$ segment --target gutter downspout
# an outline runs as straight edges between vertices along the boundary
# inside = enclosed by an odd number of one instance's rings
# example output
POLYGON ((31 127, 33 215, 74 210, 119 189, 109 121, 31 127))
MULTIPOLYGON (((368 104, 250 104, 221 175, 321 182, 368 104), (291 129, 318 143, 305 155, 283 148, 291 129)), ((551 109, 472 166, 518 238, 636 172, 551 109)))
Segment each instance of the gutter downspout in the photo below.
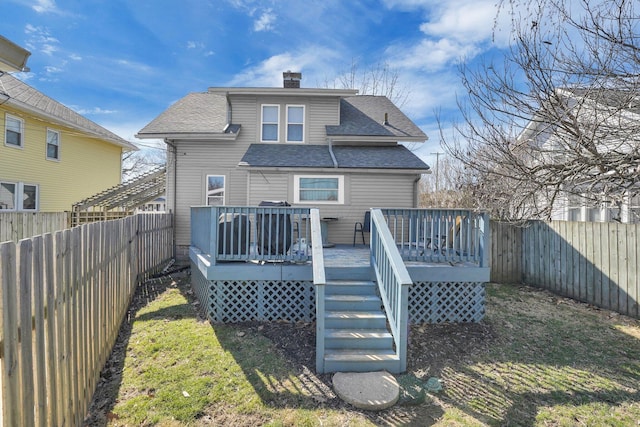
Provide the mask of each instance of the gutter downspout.
POLYGON ((175 144, 171 143, 169 139, 165 138, 164 141, 167 145, 173 149, 173 193, 173 213, 172 217, 173 237, 173 256, 175 259, 177 255, 176 232, 176 220, 177 198, 177 147, 175 144))
POLYGON ((227 126, 228 126, 232 124, 232 105, 229 98, 229 91, 225 92, 225 96, 228 108, 227 115, 227 126))
POLYGON ((334 168, 338 168, 339 166, 337 160, 333 151, 332 144, 332 140, 331 138, 327 138, 328 143, 328 147, 329 153, 331 157, 332 161, 334 165, 334 168))
POLYGON ((422 175, 420 174, 415 177, 413 185, 414 189, 414 204, 413 208, 419 208, 419 188, 418 183, 420 182, 422 175))

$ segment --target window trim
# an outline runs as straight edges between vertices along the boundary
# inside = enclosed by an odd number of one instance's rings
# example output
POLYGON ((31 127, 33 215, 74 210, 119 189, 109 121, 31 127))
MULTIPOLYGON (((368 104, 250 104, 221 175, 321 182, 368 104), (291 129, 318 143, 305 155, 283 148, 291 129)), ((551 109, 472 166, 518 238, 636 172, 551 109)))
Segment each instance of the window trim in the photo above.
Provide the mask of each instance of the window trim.
POLYGON ((24 131, 25 128, 23 119, 17 116, 11 115, 13 114, 5 113, 4 134, 4 146, 20 149, 24 149, 24 140, 25 136, 24 131), (19 122, 20 126, 20 144, 16 145, 8 142, 7 133, 9 131, 8 127, 8 123, 9 119, 19 122))
POLYGON ((23 203, 23 198, 18 197, 19 201, 19 210, 24 211, 31 212, 35 212, 39 211, 39 185, 37 184, 27 183, 21 182, 19 186, 20 191, 17 193, 20 195, 24 195, 24 186, 30 186, 35 187, 35 209, 25 209, 23 203))
POLYGON ((226 205, 227 193, 227 176, 220 174, 206 174, 205 178, 204 193, 204 206, 222 206, 226 205), (221 177, 223 180, 223 186, 222 205, 210 205, 209 202, 208 188, 209 184, 209 177, 221 177))
POLYGON ((17 197, 18 192, 19 188, 19 183, 15 182, 7 181, 0 181, 0 187, 4 184, 9 184, 14 185, 13 202, 13 207, 12 209, 6 208, 7 209, 0 208, 0 212, 14 212, 18 210, 17 197))
POLYGON ((45 151, 46 159, 52 161, 60 161, 60 150, 61 146, 60 137, 60 132, 54 129, 48 128, 46 130, 45 151), (49 132, 57 134, 57 145, 56 143, 57 151, 57 157, 50 157, 48 152, 49 142, 49 132))
POLYGON ((343 205, 345 198, 345 188, 344 183, 345 179, 344 175, 294 175, 294 203, 299 204, 310 204, 315 205, 319 204, 328 205, 343 205), (309 178, 338 179, 338 200, 334 201, 328 201, 308 200, 300 201, 300 182, 301 178, 309 178))
POLYGON ((280 104, 261 104, 260 109, 260 141, 267 143, 276 143, 280 141, 280 104), (264 122, 264 107, 275 107, 277 110, 277 118, 276 122, 264 122), (264 140, 264 124, 276 125, 276 140, 264 140))
POLYGON ((14 207, 13 209, 0 209, 0 212, 4 211, 7 212, 17 212, 21 211, 28 212, 35 212, 39 211, 40 205, 39 199, 40 193, 39 188, 39 184, 21 182, 5 181, 0 181, 0 184, 11 184, 15 186, 15 190, 13 203, 14 207), (25 209, 23 202, 24 198, 23 198, 25 186, 35 187, 35 209, 25 209))
POLYGON ((306 110, 305 105, 301 104, 287 104, 285 108, 286 108, 286 131, 285 129, 286 135, 286 143, 305 143, 305 128, 306 110), (302 108, 302 123, 290 123, 289 118, 289 107, 302 108), (289 124, 299 125, 303 126, 302 127, 302 139, 298 141, 299 140, 289 140, 289 124))

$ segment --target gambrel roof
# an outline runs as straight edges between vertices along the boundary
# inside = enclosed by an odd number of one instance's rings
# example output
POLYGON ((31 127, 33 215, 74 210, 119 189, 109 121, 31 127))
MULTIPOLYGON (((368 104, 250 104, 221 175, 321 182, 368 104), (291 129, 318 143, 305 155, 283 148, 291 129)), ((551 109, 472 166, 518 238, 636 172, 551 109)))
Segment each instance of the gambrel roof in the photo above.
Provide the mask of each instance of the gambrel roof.
POLYGON ((40 92, 34 88, 7 73, 0 73, 0 102, 26 112, 45 118, 55 123, 75 129, 85 134, 122 147, 128 150, 138 150, 134 145, 117 135, 40 92))

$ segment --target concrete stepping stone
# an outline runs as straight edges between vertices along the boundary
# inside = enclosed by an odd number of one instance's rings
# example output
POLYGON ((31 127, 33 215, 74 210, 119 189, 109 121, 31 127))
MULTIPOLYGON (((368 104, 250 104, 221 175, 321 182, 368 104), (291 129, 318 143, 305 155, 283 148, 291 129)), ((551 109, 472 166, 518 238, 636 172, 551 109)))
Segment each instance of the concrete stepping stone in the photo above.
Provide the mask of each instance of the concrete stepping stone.
POLYGON ((394 376, 385 371, 377 371, 379 372, 351 373, 343 373, 339 372, 334 375, 332 380, 335 393, 343 400, 357 408, 366 410, 377 411, 383 410, 392 406, 398 401, 400 393, 399 385, 394 376))

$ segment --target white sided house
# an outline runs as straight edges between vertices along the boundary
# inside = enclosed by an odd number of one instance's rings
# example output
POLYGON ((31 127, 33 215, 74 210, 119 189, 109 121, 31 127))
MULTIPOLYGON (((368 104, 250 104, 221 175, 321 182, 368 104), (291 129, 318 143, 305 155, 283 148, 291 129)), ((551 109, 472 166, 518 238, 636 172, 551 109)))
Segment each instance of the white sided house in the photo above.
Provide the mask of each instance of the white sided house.
POLYGON ((417 207, 419 181, 421 174, 429 172, 430 167, 399 142, 424 142, 428 137, 385 96, 357 95, 357 90, 300 88, 301 73, 285 72, 283 88, 211 88, 205 93, 191 93, 179 100, 141 130, 136 136, 140 138, 163 138, 167 145, 167 210, 175 213, 177 254, 186 256, 190 242, 190 207, 203 205, 256 206, 263 201, 286 201, 294 207, 319 207, 321 216, 333 219, 328 228, 328 239, 336 243, 352 243, 354 222, 362 222, 366 211, 372 207, 417 207))
POLYGON ((530 145, 533 153, 547 163, 566 168, 567 152, 574 159, 580 158, 582 162, 580 170, 573 170, 570 180, 564 182, 560 194, 551 196, 539 195, 536 203, 551 205, 551 220, 636 223, 640 221, 640 188, 635 177, 640 169, 634 160, 633 153, 637 153, 640 140, 638 133, 640 118, 640 99, 635 92, 598 88, 558 88, 555 95, 563 101, 563 106, 553 108, 552 120, 557 120, 557 109, 565 109, 566 113, 560 123, 552 123, 545 115, 544 109, 530 121, 518 139, 530 145), (597 167, 601 163, 615 166, 610 170, 602 170, 597 167), (619 168, 623 172, 618 174, 615 168, 619 168), (577 139, 580 132, 581 142, 577 139))

